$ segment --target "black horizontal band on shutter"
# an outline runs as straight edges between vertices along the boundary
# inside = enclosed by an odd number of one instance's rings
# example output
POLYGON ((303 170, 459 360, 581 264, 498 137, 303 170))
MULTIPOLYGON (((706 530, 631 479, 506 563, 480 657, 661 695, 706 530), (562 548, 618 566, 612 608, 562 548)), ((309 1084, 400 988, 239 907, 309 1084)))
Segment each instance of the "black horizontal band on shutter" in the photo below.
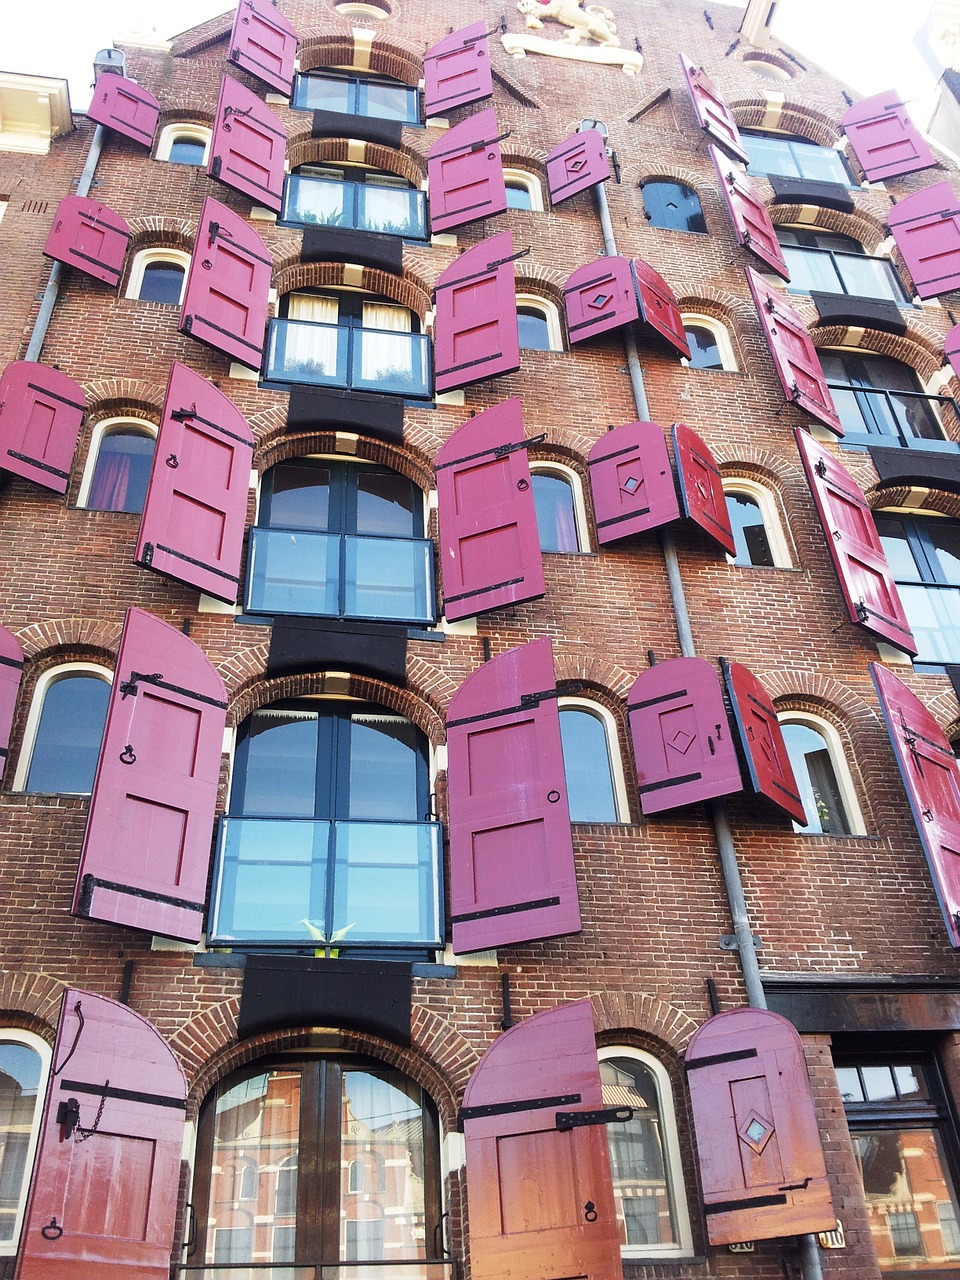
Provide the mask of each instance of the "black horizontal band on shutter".
MULTIPOLYGON (((157 543, 156 550, 195 566, 206 570, 232 583, 239 584, 239 577, 228 573, 208 563, 189 556, 173 548, 157 543)), ((226 702, 216 704, 226 706, 226 702)))
POLYGON ((438 371, 439 376, 443 376, 479 366, 502 358, 503 352, 497 352, 479 359, 470 360, 454 366, 446 367, 438 371))
POLYGON ((142 1103, 181 1110, 186 1109, 186 1100, 162 1095, 114 1087, 107 1084, 102 1085, 81 1081, 60 1080, 59 1088, 64 1091, 90 1094, 101 1097, 142 1103))
POLYGON ((142 683, 190 698, 196 701, 224 709, 228 706, 226 701, 219 700, 190 689, 172 684, 153 674, 131 672, 129 679, 120 688, 122 696, 137 695, 137 684, 142 683))
POLYGON ((457 727, 468 724, 476 723, 504 716, 530 712, 535 709, 524 705, 515 705, 452 721, 447 721, 446 728, 457 727))
POLYGON ((735 1061, 750 1059, 758 1056, 757 1048, 734 1050, 719 1054, 705 1056, 698 1059, 688 1060, 685 1064, 686 1070, 690 1070, 735 1061))
POLYGON ((262 344, 257 344, 243 338, 233 330, 229 330, 216 324, 202 316, 194 315, 185 316, 183 323, 185 332, 192 335, 194 320, 206 326, 217 332, 222 334, 243 345, 262 356, 262 344))
POLYGON ((521 451, 543 443, 546 439, 546 432, 534 437, 525 437, 519 441, 501 445, 494 445, 470 455, 464 455, 439 464, 435 466, 435 471, 477 460, 488 456, 493 460, 497 460, 509 454, 521 451))
POLYGON ((47 399, 53 400, 79 410, 85 409, 85 402, 78 403, 54 392, 42 386, 28 382, 27 385, 28 389, 47 399))
POLYGON ((254 132, 258 130, 273 137, 281 139, 286 143, 286 136, 283 131, 264 120, 256 118, 251 118, 248 111, 239 109, 228 104, 223 112, 222 124, 229 131, 231 127, 230 118, 235 116, 254 132))
POLYGON ((84 253, 72 247, 68 252, 71 258, 77 258, 93 264, 114 278, 113 283, 118 282, 121 274, 120 270, 109 266, 100 259, 92 255, 84 253))
POLYGON ((78 908, 81 914, 87 914, 91 908, 93 895, 97 888, 167 905, 186 910, 202 913, 206 904, 199 903, 144 889, 129 885, 108 881, 88 874, 83 877, 78 908))
POLYGON ((872 608, 861 602, 863 608, 868 616, 878 619, 881 623, 890 628, 898 631, 905 636, 913 637, 911 627, 902 625, 893 618, 872 608))
POLYGON ((455 595, 444 597, 445 603, 454 603, 477 596, 484 595, 491 592, 522 583, 525 579, 521 577, 503 581, 498 583, 492 584, 455 595))
POLYGON ((571 335, 578 330, 587 326, 595 324, 619 314, 615 311, 609 311, 597 316, 591 317, 574 325, 568 325, 568 331, 571 335))
MULTIPOLYGON (((230 177, 239 178, 244 184, 270 196, 275 195, 270 187, 263 183, 257 182, 234 169, 227 167, 226 172, 230 177)), ((223 157, 216 156, 212 166, 212 177, 221 179, 226 182, 228 178, 224 177, 223 157)))
POLYGON ((574 1104, 582 1101, 582 1094, 574 1094, 521 1100, 470 1107, 462 1107, 459 1114, 461 1122, 493 1116, 514 1114, 522 1111, 551 1109, 574 1104))
MULTIPOLYGON (((951 760, 955 759, 952 752, 927 737, 908 725, 901 723, 894 726, 900 734, 905 737, 908 747, 912 745, 912 741, 918 741, 935 750, 946 759, 951 760)), ((0 662, 8 662, 13 665, 13 660, 5 659, 0 659, 0 662)))
POLYGON ((272 269, 273 265, 272 260, 261 256, 245 245, 237 242, 230 233, 226 232, 221 233, 221 228, 219 223, 212 222, 208 225, 207 232, 211 245, 215 244, 219 237, 222 246, 230 248, 249 259, 262 263, 272 269))
POLYGON ((7 450, 7 456, 12 457, 36 467, 41 470, 48 472, 65 480, 69 480, 69 473, 20 452, 12 450, 7 450))
POLYGON ((674 777, 654 783, 647 784, 638 786, 640 794, 644 794, 683 784, 699 781, 704 777, 700 771, 689 775, 674 777))
POLYGON ((639 453, 638 447, 634 445, 629 445, 621 449, 595 458, 588 459, 587 463, 588 467, 601 464, 615 458, 634 453, 639 453))
POLYGON ((507 257, 490 262, 482 269, 472 274, 447 281, 439 280, 434 286, 434 291, 444 288, 454 287, 474 281, 494 272, 499 267, 513 262, 530 254, 531 250, 529 247, 507 257))
POLYGON ((798 794, 793 791, 778 779, 772 777, 770 780, 772 786, 795 802, 803 808, 803 803, 798 794))
POLYGON ((449 151, 441 152, 435 152, 428 157, 431 160, 445 160, 455 158, 464 158, 488 146, 494 145, 510 134, 506 134, 486 140, 481 140, 471 143, 462 143, 449 151))
POLYGON ((649 507, 637 508, 632 511, 620 515, 596 522, 598 528, 601 528, 616 524, 650 513, 650 507, 649 507))
POLYGON ((81 211, 78 215, 82 220, 90 225, 103 227, 114 234, 122 236, 129 241, 132 237, 132 233, 129 230, 125 231, 106 221, 81 211))
POLYGON ((717 466, 694 448, 690 452, 691 458, 703 466, 704 469, 718 476, 721 474, 717 466))
POLYGON ((255 447, 254 442, 232 432, 221 425, 196 413, 194 409, 183 409, 171 411, 170 416, 172 420, 183 423, 189 419, 208 427, 216 432, 249 448, 254 451, 255 447))
POLYGON ((451 919, 454 924, 510 915, 523 911, 543 909, 560 905, 561 899, 557 896, 543 899, 511 904, 505 906, 456 915, 452 915, 451 919))
POLYGON ((24 661, 2 656, 0 656, 0 665, 8 666, 18 670, 22 670, 24 666, 24 661))
POLYGON ((4 747, 0 749, 0 758, 6 760, 8 753, 8 748, 4 747))
POLYGON ((688 690, 684 688, 646 700, 633 703, 628 703, 628 712, 662 704, 673 701, 678 698, 683 697, 688 697, 688 690))
POLYGON ((764 717, 767 721, 771 721, 771 709, 763 703, 753 694, 748 691, 747 698, 758 710, 762 712, 764 717))
POLYGON ((787 1197, 783 1194, 771 1194, 771 1195, 720 1202, 704 1205, 704 1214, 711 1215, 732 1212, 745 1209, 787 1204, 787 1197))

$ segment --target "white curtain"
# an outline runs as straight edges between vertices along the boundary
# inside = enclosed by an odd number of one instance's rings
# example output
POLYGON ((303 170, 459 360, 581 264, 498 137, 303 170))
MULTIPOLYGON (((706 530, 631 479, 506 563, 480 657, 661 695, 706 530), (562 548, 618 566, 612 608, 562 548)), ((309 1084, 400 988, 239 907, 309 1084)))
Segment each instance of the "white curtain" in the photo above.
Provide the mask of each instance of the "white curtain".
POLYGON ((334 328, 312 328, 308 325, 337 325, 340 305, 335 297, 304 293, 292 293, 288 300, 288 319, 304 323, 287 326, 285 345, 285 366, 290 373, 299 372, 308 374, 312 371, 319 375, 330 377, 336 373, 339 331, 334 328))
POLYGON ((401 233, 408 229, 410 218, 410 200, 411 194, 409 188, 392 188, 388 186, 368 183, 363 188, 362 197, 364 202, 365 228, 374 232, 383 231, 401 233))
POLYGON ((361 376, 364 382, 386 380, 413 375, 413 344, 405 337, 393 337, 392 334, 409 334, 412 330, 412 315, 408 309, 395 304, 363 302, 362 325, 364 330, 373 330, 381 332, 364 332, 362 338, 361 376))

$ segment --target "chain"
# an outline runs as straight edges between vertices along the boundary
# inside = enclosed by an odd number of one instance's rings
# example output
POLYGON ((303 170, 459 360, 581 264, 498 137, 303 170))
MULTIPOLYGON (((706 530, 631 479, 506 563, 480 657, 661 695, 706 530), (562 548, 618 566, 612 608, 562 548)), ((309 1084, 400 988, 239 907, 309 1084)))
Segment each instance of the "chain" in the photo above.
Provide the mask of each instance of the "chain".
POLYGON ((98 1132, 101 1121, 105 1105, 106 1097, 106 1092, 109 1087, 109 1080, 106 1080, 98 1109, 93 1124, 90 1128, 85 1128, 78 1123, 77 1124, 74 1131, 74 1138, 75 1142, 81 1142, 98 1132))

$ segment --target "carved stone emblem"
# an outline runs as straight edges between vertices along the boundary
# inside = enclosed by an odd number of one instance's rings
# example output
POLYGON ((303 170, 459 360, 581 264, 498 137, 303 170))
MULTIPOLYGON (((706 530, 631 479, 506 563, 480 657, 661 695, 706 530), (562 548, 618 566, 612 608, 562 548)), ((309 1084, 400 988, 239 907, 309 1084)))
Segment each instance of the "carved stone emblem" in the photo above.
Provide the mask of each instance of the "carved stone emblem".
POLYGON ((517 9, 525 15, 527 28, 542 29, 546 18, 570 27, 564 38, 572 44, 578 44, 586 37, 601 45, 619 45, 613 13, 602 5, 596 4, 583 5, 582 0, 533 0, 518 0, 517 9))

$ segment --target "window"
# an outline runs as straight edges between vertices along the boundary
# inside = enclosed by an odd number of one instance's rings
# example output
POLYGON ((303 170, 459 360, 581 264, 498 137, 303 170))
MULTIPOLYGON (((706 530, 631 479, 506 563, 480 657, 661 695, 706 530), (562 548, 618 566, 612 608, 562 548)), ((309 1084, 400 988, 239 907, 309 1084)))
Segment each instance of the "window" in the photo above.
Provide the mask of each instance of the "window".
POLYGON ((789 759, 794 772, 807 820, 806 826, 793 823, 794 831, 804 834, 823 834, 833 836, 866 833, 844 757, 839 735, 830 723, 817 716, 798 713, 783 713, 779 718, 789 759))
POLYGON ((365 116, 416 124, 420 122, 420 105, 417 90, 389 77, 361 76, 324 69, 296 75, 292 104, 296 108, 307 110, 321 110, 345 114, 365 116))
POLYGON ((207 127, 196 125, 171 124, 164 127, 158 140, 156 155, 157 160, 186 165, 203 166, 207 163, 211 132, 207 127))
POLYGON ((127 298, 179 306, 182 301, 190 255, 183 251, 167 248, 154 248, 138 251, 132 262, 126 293, 127 298))
POLYGON ((47 671, 38 680, 26 727, 23 745, 13 789, 30 792, 87 794, 91 791, 98 758, 110 689, 111 672, 86 662, 47 671))
POLYGON ((542 189, 539 179, 533 174, 523 170, 505 167, 503 172, 506 190, 508 208, 535 211, 543 211, 544 207, 542 189))
POLYGON ((908 301, 891 262, 884 258, 867 256, 860 242, 849 236, 822 231, 816 228, 778 227, 777 234, 791 278, 789 284, 790 291, 807 293, 815 291, 891 301, 903 305, 908 301))
POLYGON ((855 184, 842 156, 836 149, 816 145, 799 138, 742 132, 741 138, 748 155, 748 173, 755 175, 773 175, 837 183, 846 186, 855 184))
POLYGON ((579 822, 610 823, 629 821, 629 816, 622 767, 617 741, 616 725, 610 713, 598 705, 583 699, 563 697, 559 705, 560 726, 571 821, 579 822))
POLYGON ((518 319, 519 343, 520 349, 547 351, 563 351, 562 329, 558 309, 552 301, 536 295, 516 293, 518 319))
POLYGON ((155 431, 146 423, 125 421, 118 425, 112 419, 95 427, 78 497, 78 506, 94 510, 134 513, 142 512, 152 467, 156 441, 155 431))
POLYGON ((960 521, 931 513, 913 514, 879 510, 875 515, 877 529, 918 648, 915 663, 937 665, 960 662, 960 521))
POLYGON ((642 183, 642 196, 646 217, 652 227, 703 234, 708 233, 699 198, 696 192, 686 184, 670 181, 657 180, 642 183))
POLYGON ((733 563, 743 566, 774 567, 774 560, 759 501, 751 495, 734 490, 725 490, 726 507, 733 531, 736 551, 733 563))
POLYGON ((584 534, 585 524, 585 513, 579 477, 568 467, 531 464, 531 478, 541 551, 575 554, 590 549, 584 534))
POLYGON ((405 178, 397 174, 360 166, 321 163, 301 165, 285 182, 282 218, 285 222, 299 225, 347 228, 422 240, 426 238, 426 196, 405 178))
POLYGON ((954 403, 949 397, 925 395, 918 378, 910 367, 894 359, 859 351, 839 351, 823 350, 818 353, 838 414, 845 431, 844 444, 870 444, 957 452, 958 444, 946 440, 940 421, 940 411, 948 410, 956 417, 954 403))
POLYGON ((0 1029, 0 1258, 16 1254, 36 1146, 45 1078, 50 1062, 50 1049, 40 1038, 26 1031, 0 1029))
POLYGON ((725 325, 710 316, 697 313, 683 313, 681 317, 691 354, 689 360, 683 358, 682 363, 695 369, 737 371, 737 364, 730 335, 725 325))

